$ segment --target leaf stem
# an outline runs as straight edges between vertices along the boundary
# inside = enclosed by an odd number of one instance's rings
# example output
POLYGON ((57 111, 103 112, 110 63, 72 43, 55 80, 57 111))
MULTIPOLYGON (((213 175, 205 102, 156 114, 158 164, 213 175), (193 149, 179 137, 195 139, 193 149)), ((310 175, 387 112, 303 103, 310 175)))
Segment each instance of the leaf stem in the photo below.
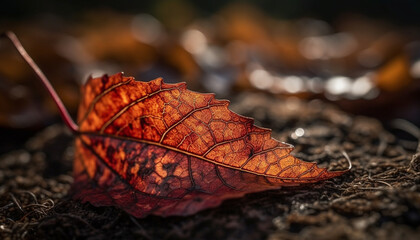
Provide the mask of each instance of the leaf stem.
POLYGON ((17 37, 14 33, 10 31, 6 31, 0 35, 0 37, 4 37, 9 39, 22 57, 35 73, 47 90, 53 99, 57 106, 59 110, 61 116, 63 120, 67 126, 73 133, 79 133, 79 128, 78 126, 71 117, 63 103, 48 79, 42 71, 26 51, 17 37))

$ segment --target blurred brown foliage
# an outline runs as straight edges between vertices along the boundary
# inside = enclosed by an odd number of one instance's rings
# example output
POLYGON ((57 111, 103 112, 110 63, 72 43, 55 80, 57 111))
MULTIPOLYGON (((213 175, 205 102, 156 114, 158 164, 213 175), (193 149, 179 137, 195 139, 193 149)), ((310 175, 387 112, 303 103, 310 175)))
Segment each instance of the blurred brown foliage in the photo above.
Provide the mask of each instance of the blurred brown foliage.
MULTIPOLYGON (((105 73, 112 74, 122 71, 146 82, 160 76, 169 82, 186 81, 193 90, 217 92, 222 98, 241 91, 261 91, 278 96, 291 96, 309 99, 319 98, 335 102, 347 111, 375 116, 383 120, 398 117, 406 118, 418 124, 420 120, 419 114, 420 42, 418 38, 418 28, 396 26, 387 22, 354 15, 345 15, 333 24, 320 20, 307 18, 292 20, 275 19, 255 8, 245 5, 231 4, 209 17, 201 18, 191 6, 165 4, 158 8, 159 19, 149 14, 125 14, 112 11, 97 11, 86 14, 77 21, 66 22, 55 16, 49 16, 31 21, 7 21, 8 28, 16 32, 29 52, 51 80, 68 108, 73 114, 78 104, 78 86, 90 75, 95 77, 105 73), (184 13, 182 17, 169 14, 171 10, 184 13)), ((19 57, 11 45, 2 40, 0 46, 0 125, 4 127, 23 128, 43 125, 57 115, 54 105, 37 81, 31 71, 19 57)))

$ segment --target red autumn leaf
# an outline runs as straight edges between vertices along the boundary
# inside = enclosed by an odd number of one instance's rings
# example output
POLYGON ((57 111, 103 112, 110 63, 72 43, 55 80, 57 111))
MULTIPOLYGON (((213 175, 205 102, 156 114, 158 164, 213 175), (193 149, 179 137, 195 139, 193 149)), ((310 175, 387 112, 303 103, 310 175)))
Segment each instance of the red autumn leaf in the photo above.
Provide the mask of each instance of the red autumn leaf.
POLYGON ((318 168, 315 163, 304 162, 290 155, 294 146, 272 139, 270 130, 254 126, 252 119, 241 116, 228 109, 228 101, 216 100, 213 94, 202 94, 187 90, 185 83, 173 84, 164 84, 161 78, 148 82, 139 82, 130 77, 123 77, 121 73, 110 77, 106 76, 89 80, 83 88, 78 121, 80 129, 76 141, 76 157, 74 165, 75 182, 73 188, 76 198, 89 202, 96 206, 116 206, 137 217, 144 217, 150 214, 165 216, 174 215, 188 215, 204 209, 217 206, 225 199, 239 197, 248 193, 280 188, 281 186, 315 182, 341 175, 346 171, 330 172, 323 168, 318 168))
POLYGON ((74 164, 74 173, 75 181, 73 185, 74 196, 97 206, 117 206, 137 217, 142 217, 152 214, 164 216, 192 214, 200 210, 219 205, 224 199, 242 196, 247 193, 279 188, 285 185, 293 185, 315 182, 341 175, 346 171, 330 172, 311 163, 302 161, 290 155, 293 146, 272 139, 270 130, 254 126, 252 119, 240 116, 227 109, 228 101, 221 101, 214 99, 214 94, 201 94, 186 90, 185 83, 175 84, 164 84, 160 78, 148 83, 135 81, 120 74, 109 77, 90 79, 82 89, 82 99, 79 109, 79 127, 75 124, 49 81, 23 47, 13 32, 6 32, 0 35, 9 39, 27 63, 32 68, 55 102, 65 123, 76 135, 76 158, 74 164))

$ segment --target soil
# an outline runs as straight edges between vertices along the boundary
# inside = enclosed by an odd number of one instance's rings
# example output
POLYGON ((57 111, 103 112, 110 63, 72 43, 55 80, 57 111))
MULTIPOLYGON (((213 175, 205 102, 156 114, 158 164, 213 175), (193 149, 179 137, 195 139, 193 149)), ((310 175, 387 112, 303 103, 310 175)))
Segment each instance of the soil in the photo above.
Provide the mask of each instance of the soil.
MULTIPOLYGON (((137 219, 114 207, 97 207, 71 199, 69 191, 72 183, 73 137, 62 124, 50 126, 0 157, 0 239, 271 239, 420 239, 420 149, 416 138, 402 140, 384 129, 380 122, 371 118, 350 115, 320 101, 303 102, 297 99, 279 99, 256 93, 246 93, 232 100, 231 109, 241 114, 255 118, 257 125, 273 129, 273 137, 294 144, 296 148, 293 154, 308 161, 316 161, 322 166, 329 166, 334 169, 347 168, 347 155, 353 165, 351 171, 342 176, 316 184, 251 194, 239 199, 226 200, 221 206, 203 211, 191 216, 165 218, 153 216, 137 219), (301 127, 305 133, 301 137, 294 131, 301 127)), ((400 120, 395 125, 416 137, 420 135, 418 129, 407 122, 400 120)), ((12 137, 2 135, 3 140, 12 137)))

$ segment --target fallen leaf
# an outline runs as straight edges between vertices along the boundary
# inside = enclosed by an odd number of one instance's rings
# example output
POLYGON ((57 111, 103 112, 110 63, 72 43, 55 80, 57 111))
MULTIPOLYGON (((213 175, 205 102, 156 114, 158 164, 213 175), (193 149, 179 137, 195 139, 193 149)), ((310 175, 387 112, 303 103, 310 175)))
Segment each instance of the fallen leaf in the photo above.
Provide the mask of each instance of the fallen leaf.
POLYGON ((270 130, 254 126, 252 119, 241 116, 228 109, 229 102, 224 100, 216 100, 213 94, 202 94, 187 90, 185 83, 165 84, 160 78, 149 82, 141 82, 119 74, 110 77, 106 76, 89 80, 83 88, 78 120, 80 131, 76 139, 76 157, 74 165, 75 182, 73 188, 75 198, 89 202, 96 206, 116 206, 137 217, 144 217, 150 214, 163 216, 178 215, 189 215, 201 210, 217 206, 225 199, 236 198, 248 193, 280 188, 284 186, 315 182, 341 175, 346 171, 331 172, 324 168, 318 168, 315 163, 304 162, 290 155, 294 146, 272 139, 270 130))

